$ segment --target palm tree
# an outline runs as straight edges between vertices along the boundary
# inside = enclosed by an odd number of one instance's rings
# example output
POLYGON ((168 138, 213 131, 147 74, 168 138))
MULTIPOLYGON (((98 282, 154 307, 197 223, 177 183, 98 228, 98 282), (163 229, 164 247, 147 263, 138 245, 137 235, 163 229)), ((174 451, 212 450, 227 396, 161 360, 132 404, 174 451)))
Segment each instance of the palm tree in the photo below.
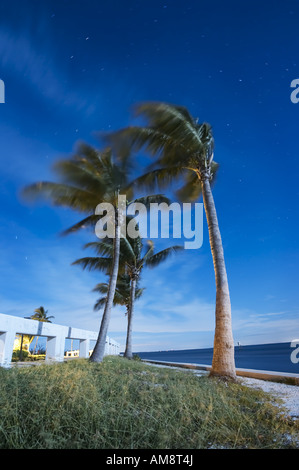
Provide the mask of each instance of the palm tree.
MULTIPOLYGON (((170 255, 184 249, 180 246, 171 246, 157 253, 154 252, 154 243, 150 240, 147 241, 147 248, 143 243, 142 239, 139 235, 135 238, 128 237, 121 237, 120 250, 120 272, 122 274, 119 280, 119 288, 114 299, 114 304, 120 304, 125 300, 127 308, 128 322, 127 328, 126 345, 124 356, 129 359, 133 358, 132 345, 132 330, 135 300, 140 297, 142 292, 138 287, 138 283, 142 270, 144 266, 153 267, 157 266, 167 259, 170 255), (130 281, 128 289, 128 277, 130 281)), ((106 267, 107 259, 112 260, 112 254, 113 246, 110 238, 102 242, 92 242, 85 245, 85 248, 92 247, 98 255, 107 255, 106 258, 100 257, 87 257, 76 260, 73 264, 80 265, 84 269, 105 271, 106 267)), ((106 291, 106 284, 101 283, 94 289, 102 293, 106 291)), ((104 300, 100 299, 95 306, 102 306, 104 300)))
MULTIPOLYGON (((43 306, 41 306, 33 311, 35 313, 28 317, 26 317, 24 318, 35 320, 42 322, 47 322, 52 323, 50 319, 51 318, 56 318, 53 316, 47 316, 48 310, 45 310, 43 306)), ((32 354, 36 353, 35 352, 36 346, 37 346, 38 336, 36 336, 36 340, 32 354)), ((33 336, 31 340, 32 342, 33 338, 33 336)))
MULTIPOLYGON (((43 306, 39 307, 34 310, 34 314, 29 317, 24 317, 27 318, 30 320, 35 320, 44 322, 48 323, 52 323, 50 319, 51 318, 56 318, 52 316, 54 315, 48 316, 50 317, 47 316, 48 310, 45 310, 43 306)), ((38 335, 36 338, 34 347, 32 353, 33 354, 35 353, 36 345, 37 347, 38 335)))
MULTIPOLYGON (((110 239, 99 242, 86 243, 85 248, 92 246, 95 248, 97 253, 105 256, 89 257, 80 258, 71 264, 76 265, 80 265, 84 270, 87 269, 90 271, 95 270, 99 270, 109 275, 109 269, 106 269, 113 263, 113 244, 110 239)), ((128 326, 127 331, 128 333, 130 322, 130 311, 132 302, 131 281, 131 277, 127 274, 124 255, 122 255, 124 243, 124 238, 121 238, 120 249, 120 255, 119 272, 113 301, 113 305, 120 305, 126 307, 126 314, 128 318, 128 326)), ((106 295, 97 300, 93 310, 98 311, 105 305, 109 289, 109 282, 104 282, 96 285, 93 291, 106 295)), ((144 289, 138 288, 137 288, 133 294, 135 300, 141 297, 144 289)))
MULTIPOLYGON (((119 196, 124 194, 129 201, 133 195, 133 189, 128 184, 128 168, 129 164, 127 160, 117 164, 113 160, 111 150, 99 151, 84 143, 79 145, 77 153, 69 159, 58 161, 54 168, 62 182, 40 182, 29 186, 23 191, 23 195, 28 198, 43 196, 50 200, 54 205, 63 206, 70 208, 87 215, 86 217, 65 231, 64 234, 68 234, 89 226, 93 227, 105 215, 94 213, 99 203, 108 203, 114 208, 112 224, 113 228, 113 261, 109 273, 109 288, 98 337, 92 354, 90 358, 91 362, 101 362, 104 356, 106 339, 118 274, 121 230, 123 210, 119 205, 119 196)), ((153 196, 135 200, 149 205, 153 196)), ((156 195, 153 201, 168 201, 166 197, 156 195)))
POLYGON ((45 310, 43 306, 42 306, 38 308, 33 311, 36 312, 29 317, 25 317, 27 318, 43 322, 47 322, 52 323, 50 319, 52 318, 56 318, 53 316, 48 316, 48 310, 45 310))
POLYGON ((156 156, 156 160, 148 172, 135 180, 136 185, 151 188, 157 185, 161 188, 168 186, 171 182, 183 180, 183 185, 176 193, 180 201, 195 201, 202 195, 208 226, 210 243, 214 266, 216 286, 215 330, 214 347, 211 375, 229 378, 235 380, 234 346, 232 333, 230 296, 222 243, 213 195, 211 189, 211 183, 214 179, 218 166, 214 161, 214 140, 211 127, 208 123, 198 123, 190 114, 186 108, 165 103, 148 102, 136 106, 136 116, 146 118, 146 126, 132 126, 106 136, 107 140, 122 161, 126 161, 131 152, 146 149, 152 155, 156 156))
MULTIPOLYGON (((25 197, 42 195, 51 200, 54 205, 65 206, 88 215, 63 233, 71 233, 87 226, 93 226, 102 216, 95 214, 95 210, 99 203, 104 202, 111 204, 115 208, 113 220, 114 225, 113 262, 110 273, 109 290, 97 342, 90 360, 100 363, 103 357, 107 333, 118 272, 120 229, 120 216, 118 202, 118 197, 121 190, 125 190, 127 183, 127 175, 125 166, 116 165, 112 159, 112 154, 109 149, 103 152, 99 152, 86 144, 81 144, 78 148, 78 152, 71 159, 58 161, 54 167, 59 177, 62 181, 58 183, 48 182, 39 182, 24 189, 25 197)), ((132 190, 128 189, 125 194, 132 195, 132 190)))
POLYGON ((144 245, 140 236, 133 238, 126 237, 125 244, 126 246, 125 261, 131 281, 131 287, 130 306, 128 318, 128 325, 125 354, 123 355, 130 360, 133 356, 132 347, 132 327, 135 302, 135 290, 143 268, 147 266, 152 268, 160 264, 172 254, 184 248, 180 246, 171 246, 157 253, 154 253, 154 243, 150 240, 147 241, 147 249, 144 245))

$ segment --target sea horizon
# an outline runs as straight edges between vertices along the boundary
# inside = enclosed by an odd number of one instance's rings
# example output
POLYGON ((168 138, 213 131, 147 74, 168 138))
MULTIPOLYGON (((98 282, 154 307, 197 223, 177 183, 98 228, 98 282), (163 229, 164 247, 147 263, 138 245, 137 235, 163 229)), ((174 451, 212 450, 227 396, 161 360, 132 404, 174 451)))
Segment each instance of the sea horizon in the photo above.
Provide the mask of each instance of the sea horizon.
MULTIPOLYGON (((234 346, 235 354, 235 362, 236 368, 243 368, 257 370, 261 370, 277 372, 286 372, 299 374, 299 362, 294 362, 297 358, 295 352, 296 347, 291 347, 292 341, 287 342, 271 343, 262 343, 247 345, 240 344, 234 346)), ((141 359, 145 359, 170 362, 185 363, 203 365, 212 365, 213 347, 208 348, 176 349, 136 352, 141 359)))
MULTIPOLYGON (((213 349, 213 345, 209 347, 189 348, 185 348, 177 349, 173 348, 167 349, 159 349, 151 351, 134 352, 134 354, 144 353, 151 352, 157 352, 178 351, 208 350, 213 349)), ((247 344, 243 343, 237 344, 234 345, 234 348, 240 347, 257 346, 268 345, 285 344, 289 344, 295 339, 288 341, 273 342, 265 343, 257 343, 247 344)), ((299 342, 299 337, 298 339, 298 344, 299 342)))

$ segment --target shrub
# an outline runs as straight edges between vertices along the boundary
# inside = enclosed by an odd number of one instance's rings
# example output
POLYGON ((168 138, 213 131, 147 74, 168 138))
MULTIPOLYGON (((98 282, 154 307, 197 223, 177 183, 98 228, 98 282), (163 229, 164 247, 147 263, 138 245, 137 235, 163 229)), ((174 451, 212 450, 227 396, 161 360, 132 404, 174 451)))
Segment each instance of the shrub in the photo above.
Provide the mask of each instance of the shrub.
POLYGON ((133 354, 133 360, 137 361, 141 361, 141 359, 139 355, 137 354, 133 354))
MULTIPOLYGON (((12 360, 12 362, 15 362, 20 360, 20 350, 18 349, 13 351, 12 360)), ((28 358, 29 354, 30 353, 26 350, 22 350, 22 356, 23 360, 26 360, 28 358)))

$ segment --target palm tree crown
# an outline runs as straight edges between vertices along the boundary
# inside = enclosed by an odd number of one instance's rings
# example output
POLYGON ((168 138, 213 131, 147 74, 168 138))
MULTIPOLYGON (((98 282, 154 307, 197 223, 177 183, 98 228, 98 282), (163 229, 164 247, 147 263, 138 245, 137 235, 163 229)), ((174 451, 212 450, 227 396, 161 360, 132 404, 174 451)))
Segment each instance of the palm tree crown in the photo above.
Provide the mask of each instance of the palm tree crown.
MULTIPOLYGON (((117 281, 115 293, 113 303, 115 305, 126 306, 126 315, 128 315, 130 307, 130 296, 131 286, 130 288, 131 279, 128 274, 120 274, 117 281)), ((105 304, 108 291, 109 284, 107 283, 99 283, 94 287, 93 291, 104 295, 104 297, 99 298, 94 306, 94 310, 98 310, 102 308, 105 304)), ((139 299, 143 295, 144 288, 137 288, 135 294, 135 300, 139 299)))
POLYGON ((132 198, 133 194, 132 188, 128 187, 128 176, 126 163, 116 164, 113 160, 111 149, 107 149, 103 151, 99 151, 86 144, 82 143, 78 146, 77 152, 69 159, 59 160, 54 166, 54 170, 58 177, 59 182, 51 182, 45 181, 32 184, 24 189, 23 194, 27 199, 34 199, 38 197, 43 197, 51 201, 54 205, 67 207, 81 213, 87 214, 87 216, 71 227, 64 231, 64 235, 78 230, 87 226, 94 226, 101 216, 95 214, 95 210, 98 204, 102 202, 110 203, 115 207, 117 207, 119 193, 126 194, 128 199, 132 198))
POLYGON ((174 179, 179 180, 183 177, 183 185, 176 193, 182 201, 197 201, 201 193, 201 184, 197 183, 205 178, 213 181, 219 165, 213 160, 214 154, 214 140, 211 126, 207 123, 199 124, 189 113, 185 108, 164 103, 148 102, 135 107, 136 116, 146 118, 147 126, 131 126, 105 136, 105 140, 109 143, 123 162, 127 161, 132 151, 147 150, 151 155, 156 157, 155 161, 148 172, 135 179, 134 184, 148 188, 156 187, 163 188, 167 187, 174 179))
POLYGON ((24 317, 27 318, 43 322, 50 322, 51 324, 51 318, 56 318, 53 316, 47 316, 48 310, 45 310, 43 306, 42 306, 38 308, 33 311, 36 312, 29 317, 24 317))

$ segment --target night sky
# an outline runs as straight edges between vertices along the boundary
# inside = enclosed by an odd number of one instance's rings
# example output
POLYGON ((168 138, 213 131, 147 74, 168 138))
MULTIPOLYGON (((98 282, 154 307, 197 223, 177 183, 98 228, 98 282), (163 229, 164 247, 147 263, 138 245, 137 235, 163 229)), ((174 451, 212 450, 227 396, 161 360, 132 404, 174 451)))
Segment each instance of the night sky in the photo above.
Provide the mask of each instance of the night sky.
MULTIPOLYGON (((70 263, 88 253, 81 246, 95 238, 93 233, 80 233, 60 238, 60 232, 79 220, 82 215, 41 202, 29 205, 20 195, 22 187, 40 180, 56 180, 51 167, 55 161, 72 153, 79 140, 98 146, 97 132, 115 130, 133 123, 132 106, 141 101, 163 101, 187 107, 193 116, 212 125, 215 139, 215 159, 220 165, 217 183, 213 190, 224 247, 231 296, 234 340, 246 344, 290 341, 299 337, 298 304, 298 194, 298 135, 299 105, 291 101, 291 81, 299 78, 299 1, 229 1, 173 0, 169 1, 77 0, 2 0, 0 6, 0 78, 5 82, 5 103, 0 105, 1 176, 0 289, 0 313, 25 317, 43 304, 56 323, 94 330, 99 328, 102 313, 92 311, 97 295, 91 291, 96 283, 107 280, 102 274, 85 272, 70 263)), ((136 351, 212 347, 214 331, 215 280, 206 223, 204 223, 204 240, 201 249, 185 251, 154 270, 143 270, 142 285, 147 290, 136 305, 133 342, 136 351)), ((124 308, 116 307, 113 311, 109 334, 124 346, 126 323, 124 308)))

